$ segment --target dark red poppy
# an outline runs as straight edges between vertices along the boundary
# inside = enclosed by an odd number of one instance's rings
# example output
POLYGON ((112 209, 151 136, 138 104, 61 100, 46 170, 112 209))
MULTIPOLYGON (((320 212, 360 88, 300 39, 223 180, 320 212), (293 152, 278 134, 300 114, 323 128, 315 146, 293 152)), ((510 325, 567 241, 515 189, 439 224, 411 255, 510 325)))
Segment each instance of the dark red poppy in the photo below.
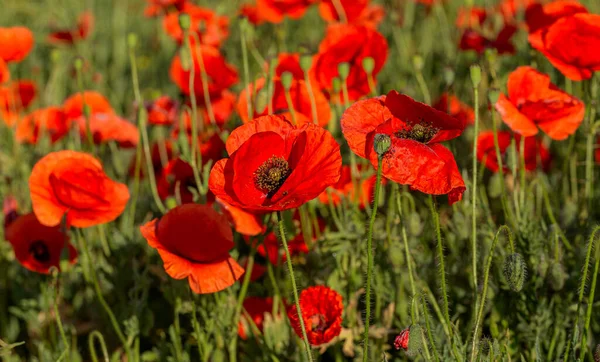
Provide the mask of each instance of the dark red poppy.
POLYGON ((74 94, 68 98, 63 103, 63 110, 69 119, 75 119, 85 115, 83 111, 85 104, 89 109, 91 114, 96 113, 112 113, 114 112, 108 100, 101 94, 95 91, 86 91, 82 93, 80 92, 74 94))
POLYGON ((349 75, 346 81, 350 100, 356 100, 370 92, 367 73, 364 71, 362 63, 365 58, 370 57, 374 59, 375 64, 372 74, 375 79, 385 62, 388 54, 387 41, 380 33, 370 27, 344 24, 335 24, 328 27, 326 35, 319 47, 319 52, 315 57, 311 71, 318 83, 321 89, 331 93, 333 79, 339 76, 337 67, 341 63, 348 63, 350 67, 349 75))
POLYGON ((383 7, 375 5, 370 5, 370 0, 322 0, 319 4, 319 11, 322 18, 328 22, 339 22, 343 18, 347 23, 375 27, 382 21, 385 15, 383 7), (341 7, 338 11, 336 7, 336 3, 341 7), (339 13, 343 11, 343 16, 339 13))
POLYGON ((90 114, 89 121, 86 117, 82 116, 74 120, 78 126, 82 140, 87 138, 88 122, 93 138, 95 144, 105 143, 111 141, 116 141, 121 148, 131 148, 136 147, 139 141, 139 132, 137 126, 113 113, 102 113, 97 112, 90 114))
POLYGON ((185 204, 172 209, 160 219, 155 219, 142 226, 140 230, 150 246, 156 249, 164 263, 164 268, 168 275, 175 279, 188 279, 191 290, 195 293, 203 294, 218 292, 234 284, 242 275, 244 271, 236 261, 230 257, 229 250, 234 247, 233 235, 226 217, 219 214, 208 205, 192 204, 185 204))
POLYGON ((5 230, 8 226, 10 224, 19 217, 17 200, 11 195, 8 195, 4 198, 3 203, 4 228, 5 230))
POLYGON ((250 23, 254 25, 259 25, 269 21, 263 17, 256 4, 244 3, 240 8, 239 12, 240 16, 245 17, 250 23))
POLYGON ((61 108, 52 106, 37 110, 25 117, 18 123, 15 136, 17 141, 24 143, 37 144, 39 137, 43 134, 47 134, 53 144, 62 138, 69 132, 70 126, 70 122, 61 108))
POLYGON ((7 82, 10 80, 10 72, 8 68, 7 64, 1 57, 0 59, 0 84, 7 82))
POLYGON ((499 54, 514 54, 515 50, 514 46, 511 42, 512 37, 516 33, 517 29, 514 25, 506 24, 498 34, 496 39, 490 39, 484 36, 478 31, 471 29, 465 29, 461 38, 459 46, 461 50, 473 50, 480 54, 484 52, 487 49, 496 49, 499 54))
MULTIPOLYGON (((326 190, 319 195, 319 201, 325 204, 329 203, 331 197, 331 202, 336 206, 340 204, 343 198, 347 198, 350 200, 357 200, 360 208, 364 208, 368 204, 372 204, 374 196, 374 188, 376 180, 376 175, 372 175, 367 178, 360 181, 358 190, 355 190, 354 183, 352 179, 350 166, 344 165, 342 168, 340 180, 329 188, 332 190, 326 190)), ((385 178, 381 182, 386 183, 385 178)))
POLYGON ((181 204, 194 203, 194 195, 190 188, 198 189, 194 176, 192 166, 178 157, 168 162, 166 166, 162 170, 160 177, 157 180, 157 188, 160 198, 164 200, 169 197, 179 197, 181 204))
MULTIPOLYGON (((201 45, 193 47, 192 51, 194 62, 194 69, 195 73, 194 84, 195 95, 199 98, 203 98, 204 93, 202 83, 200 60, 199 56, 202 56, 203 64, 208 77, 208 90, 210 96, 219 96, 225 90, 234 84, 238 82, 238 74, 234 67, 227 63, 225 59, 220 53, 218 49, 210 46, 201 45)), ((190 91, 189 83, 190 71, 185 71, 182 65, 179 53, 174 57, 169 71, 171 79, 179 88, 184 94, 189 95, 190 91)))
POLYGON ((447 93, 443 93, 433 107, 440 111, 445 112, 454 117, 461 119, 464 123, 469 125, 474 123, 474 112, 472 108, 466 104, 462 102, 455 96, 447 93))
MULTIPOLYGON (((247 297, 243 303, 243 307, 250 318, 259 331, 263 331, 264 314, 271 314, 273 309, 273 298, 269 297, 265 298, 257 297, 247 297)), ((253 331, 253 328, 250 328, 246 314, 243 314, 238 324, 238 334, 243 340, 247 339, 249 334, 248 331, 253 331)))
POLYGON ((260 117, 235 129, 227 139, 226 146, 230 158, 218 161, 211 171, 209 182, 210 190, 218 197, 232 205, 251 210, 277 211, 295 208, 316 197, 328 186, 334 184, 339 180, 342 161, 339 146, 331 134, 319 126, 309 123, 297 127, 291 124, 285 117, 274 115, 260 117))
MULTIPOLYGON (((306 328, 307 337, 310 344, 316 346, 329 342, 340 334, 341 330, 343 307, 342 299, 341 295, 334 290, 325 286, 314 286, 306 289, 301 292, 299 300, 304 324, 306 328)), ((295 305, 290 305, 287 312, 292 326, 297 335, 301 338, 303 338, 297 309, 295 305)))
POLYGON ((600 70, 600 19, 600 15, 583 13, 579 13, 570 16, 566 16, 561 18, 542 30, 541 42, 539 44, 534 40, 532 46, 544 54, 551 63, 568 78, 577 81, 591 78, 593 72, 600 70))
POLYGON ((182 10, 187 0, 147 0, 147 5, 144 11, 144 15, 147 17, 154 17, 163 15, 169 13, 170 10, 178 11, 182 10))
MULTIPOLYGON (((167 34, 181 44, 183 41, 183 32, 179 23, 179 15, 188 13, 190 21, 190 31, 197 34, 200 44, 216 47, 218 48, 227 37, 229 33, 228 27, 229 23, 228 17, 216 15, 213 10, 195 5, 191 3, 185 3, 180 11, 171 13, 167 15, 163 18, 163 26, 167 34)), ((190 40, 191 44, 195 44, 194 38, 190 34, 190 40)))
POLYGON ((148 112, 148 123, 152 125, 163 125, 168 126, 172 125, 178 121, 178 103, 174 100, 168 96, 161 96, 153 101, 146 107, 148 112))
POLYGON ((29 214, 17 217, 13 222, 9 224, 5 231, 5 239, 9 241, 13 248, 17 259, 25 268, 38 273, 48 274, 52 266, 60 270, 60 261, 62 250, 68 246, 69 261, 75 264, 77 257, 77 251, 68 241, 68 236, 62 232, 59 226, 50 227, 42 224, 38 221, 34 213, 29 214))
POLYGON ((476 6, 467 8, 461 7, 459 10, 456 20, 456 26, 460 28, 476 28, 481 26, 485 21, 487 17, 487 12, 485 8, 476 6))
POLYGON ((574 133, 581 123, 584 117, 585 109, 583 102, 561 90, 551 83, 550 77, 528 66, 523 66, 518 68, 509 75, 508 82, 508 98, 502 93, 495 106, 503 121, 515 132, 527 137, 532 136, 538 133, 538 127, 554 140, 562 140, 574 133))
POLYGON ((527 9, 525 15, 527 25, 529 33, 528 39, 534 48, 543 48, 544 37, 548 27, 561 18, 579 13, 586 13, 588 12, 586 8, 578 2, 574 0, 560 0, 545 4, 535 3, 530 5, 527 9))
POLYGON ((229 204, 221 199, 216 198, 216 202, 220 207, 222 213, 227 216, 228 219, 238 233, 247 236, 255 236, 261 234, 265 229, 260 218, 257 214, 247 211, 229 204))
POLYGON ((34 212, 41 223, 48 226, 54 226, 59 224, 66 214, 67 225, 78 227, 87 227, 109 222, 117 218, 123 211, 129 199, 129 192, 126 185, 112 180, 104 173, 101 162, 89 154, 68 150, 50 153, 38 161, 34 166, 29 179, 29 189, 34 212))
MULTIPOLYGON (((548 170, 550 165, 551 157, 549 152, 542 142, 534 137, 527 137, 525 140, 524 158, 525 162, 525 170, 532 171, 537 169, 539 164, 543 170, 548 170)), ((485 162, 485 166, 493 172, 497 172, 499 168, 494 141, 494 133, 491 131, 484 131, 479 134, 477 141, 477 157, 480 162, 485 162)), ((510 145, 513 139, 513 135, 509 132, 504 132, 500 131, 498 134, 498 143, 504 167, 504 172, 510 172, 507 166, 506 151, 510 145)), ((521 155, 521 136, 515 133, 514 139, 517 150, 521 155)), ((522 158, 519 155, 519 160, 522 158)))
POLYGON ((377 155, 373 148, 373 141, 375 134, 386 134, 390 136, 392 144, 388 152, 384 155, 382 172, 383 176, 394 182, 409 185, 412 189, 435 195, 447 194, 450 205, 461 199, 465 189, 464 182, 451 152, 440 143, 458 137, 466 127, 465 122, 392 90, 388 95, 357 102, 348 109, 341 118, 342 131, 352 151, 359 156, 370 160, 376 168, 378 163, 377 155))
POLYGON ((286 15, 287 16, 293 19, 298 19, 303 16, 309 6, 316 2, 316 0, 256 0, 256 8, 259 18, 272 23, 281 23, 286 15))
MULTIPOLYGON (((321 126, 327 126, 331 117, 331 110, 329 102, 324 94, 319 90, 313 82, 312 87, 312 93, 315 101, 317 120, 313 119, 311 100, 308 87, 304 80, 292 80, 291 86, 289 92, 291 100, 293 111, 291 110, 286 97, 286 91, 280 79, 276 78, 274 81, 274 88, 272 98, 273 114, 283 114, 289 119, 295 121, 295 124, 300 125, 308 122, 317 124, 321 126)), ((268 114, 268 106, 267 83, 265 78, 260 78, 252 85, 242 91, 239 96, 236 108, 243 122, 246 123, 251 119, 268 114), (253 113, 252 118, 248 116, 248 94, 249 92, 253 103, 253 113)))
POLYGON ((87 11, 79 15, 77 22, 76 28, 72 29, 54 29, 48 37, 48 41, 52 43, 63 44, 74 44, 75 42, 83 40, 87 38, 93 29, 94 25, 94 17, 92 13, 87 11))
POLYGON ((0 27, 0 57, 6 62, 19 62, 25 58, 30 52, 34 44, 34 39, 33 34, 27 27, 10 27, 8 28, 0 27))

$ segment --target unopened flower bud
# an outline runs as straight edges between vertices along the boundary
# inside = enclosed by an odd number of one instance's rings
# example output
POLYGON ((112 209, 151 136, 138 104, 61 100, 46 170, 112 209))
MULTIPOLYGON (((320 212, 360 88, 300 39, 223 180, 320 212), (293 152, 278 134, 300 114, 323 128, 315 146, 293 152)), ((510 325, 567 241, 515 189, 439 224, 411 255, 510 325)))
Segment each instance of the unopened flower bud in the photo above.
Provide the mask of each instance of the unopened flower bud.
POLYGON ((412 60, 413 61, 413 65, 415 69, 415 70, 420 71, 423 69, 424 65, 424 61, 423 57, 419 55, 415 55, 412 60))
POLYGON ((453 69, 449 67, 446 67, 444 70, 444 78, 446 85, 446 86, 450 86, 454 83, 455 77, 455 73, 453 69))
POLYGON ((568 276, 562 264, 557 262, 550 265, 549 280, 551 288, 555 291, 560 291, 564 287, 566 280, 568 276))
POLYGON ((190 16, 186 13, 181 13, 179 16, 178 21, 179 19, 179 25, 183 32, 189 29, 191 25, 191 21, 190 16))
POLYGON ((301 55, 299 61, 300 67, 304 72, 308 72, 312 65, 312 62, 313 60, 311 55, 305 54, 307 55, 301 55))
POLYGON ((362 64, 363 68, 367 74, 372 74, 373 71, 375 66, 375 62, 373 58, 371 57, 367 57, 363 59, 362 64))
POLYGON ((138 38, 136 34, 134 33, 129 33, 127 38, 128 46, 131 48, 135 48, 137 44, 138 40, 138 38))
POLYGON ((385 134, 376 134, 374 137, 374 149, 380 158, 381 157, 388 151, 391 146, 391 139, 389 135, 385 134))
POLYGON ((83 67, 83 59, 81 57, 77 57, 74 61, 74 65, 76 69, 76 70, 80 71, 83 67))
POLYGON ((472 65, 470 68, 470 74, 473 86, 474 88, 478 87, 481 81, 481 68, 477 65, 472 65))
POLYGON ((341 80, 346 80, 349 75, 350 70, 350 66, 349 63, 345 62, 344 63, 340 63, 338 66, 338 73, 341 80))
POLYGON ((491 88, 488 93, 488 98, 491 104, 494 105, 497 103, 500 95, 500 91, 497 89, 491 88))
POLYGON ((525 260, 521 254, 517 253, 513 253, 506 258, 504 264, 504 274, 507 281, 510 287, 513 291, 518 292, 522 289, 525 282, 527 273, 525 260))
POLYGON ((289 90, 291 87, 293 79, 293 76, 291 72, 285 71, 287 72, 283 72, 280 77, 281 83, 286 91, 290 91, 289 90))

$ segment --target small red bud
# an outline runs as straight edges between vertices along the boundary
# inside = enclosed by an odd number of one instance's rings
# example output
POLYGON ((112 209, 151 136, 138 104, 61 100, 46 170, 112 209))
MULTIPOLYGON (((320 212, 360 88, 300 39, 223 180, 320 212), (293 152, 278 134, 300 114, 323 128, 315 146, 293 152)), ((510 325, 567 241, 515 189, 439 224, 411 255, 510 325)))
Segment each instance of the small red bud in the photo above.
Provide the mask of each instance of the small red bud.
POLYGON ((398 350, 402 348, 402 349, 407 350, 408 348, 410 333, 410 328, 407 328, 401 332, 395 339, 394 343, 394 347, 398 350))

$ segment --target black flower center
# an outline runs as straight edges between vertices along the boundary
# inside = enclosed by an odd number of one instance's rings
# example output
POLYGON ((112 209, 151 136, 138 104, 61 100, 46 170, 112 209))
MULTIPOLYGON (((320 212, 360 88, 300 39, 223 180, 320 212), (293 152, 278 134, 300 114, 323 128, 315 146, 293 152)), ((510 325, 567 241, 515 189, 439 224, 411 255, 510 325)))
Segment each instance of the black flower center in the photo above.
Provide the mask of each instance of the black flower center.
POLYGON ((400 130, 395 133, 395 137, 406 139, 411 139, 421 143, 426 143, 430 141, 437 133, 440 129, 435 127, 430 123, 422 121, 419 123, 415 124, 411 127, 408 127, 400 130))
POLYGON ((327 322, 325 316, 321 314, 316 314, 309 317, 311 331, 321 332, 325 330, 327 327, 327 322))
POLYGON ((36 240, 31 244, 29 248, 29 252, 33 257, 35 260, 41 263, 46 263, 50 261, 50 253, 47 246, 44 242, 40 240, 36 240))
POLYGON ((287 161, 282 157, 273 156, 265 161, 254 173, 254 181, 257 188, 261 191, 267 194, 267 198, 271 198, 283 184, 291 172, 287 161))

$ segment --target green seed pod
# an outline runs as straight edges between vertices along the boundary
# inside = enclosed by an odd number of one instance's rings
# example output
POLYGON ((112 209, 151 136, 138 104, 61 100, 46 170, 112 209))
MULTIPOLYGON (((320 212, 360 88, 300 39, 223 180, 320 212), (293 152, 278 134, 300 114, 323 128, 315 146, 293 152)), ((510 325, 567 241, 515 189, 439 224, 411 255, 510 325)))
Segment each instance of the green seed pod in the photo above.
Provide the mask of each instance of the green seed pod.
POLYGON ((488 98, 491 104, 494 105, 496 104, 498 100, 501 93, 500 92, 498 89, 493 88, 488 91, 488 98))
POLYGON ((562 264, 557 262, 550 265, 549 280, 551 288, 555 291, 560 291, 564 287, 566 280, 568 276, 562 264))
POLYGON ((389 135, 385 134, 376 134, 374 137, 374 149, 380 158, 381 157, 388 151, 391 146, 391 139, 389 135))
POLYGON ((423 69, 424 65, 424 61, 423 57, 419 55, 415 55, 412 60, 413 61, 413 65, 415 69, 415 70, 420 71, 423 69))
POLYGON ((421 351, 423 346, 422 341, 422 334, 424 330, 419 324, 415 324, 410 327, 410 337, 408 341, 408 348, 406 352, 408 356, 417 356, 421 351))
POLYGON ((367 57, 363 59, 362 64, 363 68, 367 74, 372 74, 373 71, 375 66, 375 62, 373 58, 371 57, 367 57))
POLYGON ((292 73, 285 71, 287 72, 283 72, 280 77, 281 83, 286 91, 289 91, 291 87, 293 79, 293 77, 292 73))
POLYGON ((176 207, 177 207, 177 202, 175 198, 173 197, 169 197, 165 199, 165 205, 168 210, 170 210, 176 207))
POLYGON ((502 176, 499 172, 495 172, 490 178, 488 186, 488 193, 489 197, 494 198, 501 196, 502 192, 502 183, 504 182, 504 178, 502 176))
POLYGON ((189 29, 191 25, 191 20, 189 15, 185 13, 181 13, 178 18, 180 27, 183 31, 185 31, 189 29))
POLYGON ((527 270, 525 261, 522 255, 518 253, 513 253, 506 258, 504 264, 504 275, 510 287, 513 291, 517 292, 521 291, 525 282, 526 278, 527 270))
POLYGON ((349 75, 350 67, 349 63, 345 62, 344 63, 340 63, 338 66, 338 73, 341 80, 346 80, 349 75))
POLYGON ((455 72, 450 67, 446 67, 445 69, 444 67, 444 79, 447 87, 451 86, 454 82, 455 78, 455 72))
POLYGON ((470 68, 470 74, 473 86, 474 87, 478 87, 481 81, 481 76, 482 78, 481 72, 481 68, 477 65, 472 65, 470 68))
POLYGON ((58 49, 53 49, 51 52, 51 59, 52 63, 57 64, 59 64, 61 60, 61 51, 58 49))
POLYGON ((312 65, 312 60, 313 62, 312 55, 305 54, 307 55, 301 55, 299 61, 300 67, 304 72, 308 72, 312 65))
POLYGON ((341 82, 340 78, 336 77, 332 79, 332 90, 334 94, 336 94, 340 92, 341 88, 341 82))
POLYGON ((412 212, 414 213, 409 214, 407 220, 407 227, 408 231, 411 235, 416 236, 420 235, 423 230, 423 225, 421 221, 420 216, 417 212, 412 212))
POLYGON ((255 107, 255 111, 262 114, 267 107, 268 105, 268 95, 266 90, 261 90, 256 94, 255 107))
POLYGON ((79 72, 83 67, 83 59, 81 57, 77 57, 74 61, 74 66, 79 72))
POLYGON ((127 39, 128 44, 130 48, 135 48, 137 44, 138 40, 138 38, 136 34, 134 33, 129 33, 127 39))

